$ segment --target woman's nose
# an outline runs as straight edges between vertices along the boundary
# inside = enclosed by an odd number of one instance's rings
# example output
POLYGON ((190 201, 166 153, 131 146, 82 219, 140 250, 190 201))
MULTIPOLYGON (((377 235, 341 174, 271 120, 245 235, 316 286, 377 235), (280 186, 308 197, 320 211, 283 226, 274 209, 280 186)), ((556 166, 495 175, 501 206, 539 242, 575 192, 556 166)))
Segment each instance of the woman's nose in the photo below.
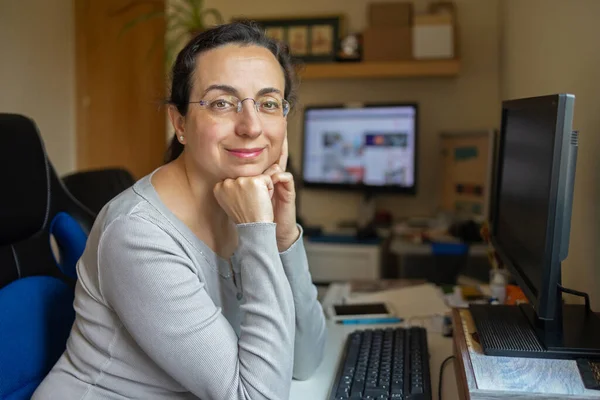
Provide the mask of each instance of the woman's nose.
POLYGON ((237 114, 238 119, 238 123, 236 125, 236 134, 253 138, 259 136, 262 132, 262 123, 260 117, 253 101, 248 101, 243 104, 242 110, 237 114))

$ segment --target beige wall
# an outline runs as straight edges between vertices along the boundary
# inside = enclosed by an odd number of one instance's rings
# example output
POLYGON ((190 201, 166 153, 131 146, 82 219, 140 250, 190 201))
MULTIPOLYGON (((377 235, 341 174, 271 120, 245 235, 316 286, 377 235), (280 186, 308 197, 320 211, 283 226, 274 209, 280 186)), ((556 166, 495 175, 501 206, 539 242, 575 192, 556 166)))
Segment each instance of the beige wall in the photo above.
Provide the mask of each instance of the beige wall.
MULTIPOLYGON (((385 196, 378 198, 378 205, 391 211, 397 216, 428 215, 435 211, 438 199, 438 133, 443 130, 470 130, 497 127, 499 116, 499 42, 498 0, 477 1, 471 0, 457 0, 458 5, 463 66, 459 78, 356 80, 324 80, 303 82, 299 91, 301 105, 364 101, 417 101, 420 107, 419 192, 417 197, 385 196)), ((257 17, 331 14, 343 11, 347 17, 347 26, 350 31, 358 31, 366 27, 366 11, 369 0, 306 0, 301 2, 261 0, 243 2, 231 0, 206 0, 206 6, 218 8, 227 20, 233 16, 257 17)), ((301 212, 308 223, 334 226, 339 220, 355 219, 360 196, 354 193, 326 191, 305 190, 301 197, 301 212)), ((290 119, 289 131, 290 139, 290 155, 297 170, 300 165, 302 109, 298 109, 290 119)), ((416 1, 416 10, 423 10, 426 2, 416 1)))
POLYGON ((24 1, 0 0, 0 111, 25 114, 35 120, 42 134, 50 159, 59 173, 67 173, 75 168, 75 131, 74 87, 75 83, 74 68, 74 42, 72 0, 30 0, 24 1))
POLYGON ((597 20, 600 13, 600 1, 596 0, 507 0, 502 3, 503 30, 502 39, 502 98, 513 98, 561 92, 570 92, 576 95, 575 105, 574 128, 580 130, 580 137, 576 176, 569 256, 563 266, 563 284, 574 289, 590 292, 596 311, 600 306, 600 156, 600 53, 599 49, 600 27, 597 20))

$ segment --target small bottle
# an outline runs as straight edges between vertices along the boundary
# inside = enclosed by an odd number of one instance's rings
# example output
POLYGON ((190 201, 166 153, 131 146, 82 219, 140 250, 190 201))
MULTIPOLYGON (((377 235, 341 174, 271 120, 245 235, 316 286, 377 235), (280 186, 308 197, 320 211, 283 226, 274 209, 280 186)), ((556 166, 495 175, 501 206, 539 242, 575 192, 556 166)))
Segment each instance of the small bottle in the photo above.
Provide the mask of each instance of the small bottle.
POLYGON ((490 272, 490 287, 491 297, 497 301, 497 304, 504 304, 506 300, 506 291, 507 279, 506 275, 503 270, 497 269, 492 269, 490 272))

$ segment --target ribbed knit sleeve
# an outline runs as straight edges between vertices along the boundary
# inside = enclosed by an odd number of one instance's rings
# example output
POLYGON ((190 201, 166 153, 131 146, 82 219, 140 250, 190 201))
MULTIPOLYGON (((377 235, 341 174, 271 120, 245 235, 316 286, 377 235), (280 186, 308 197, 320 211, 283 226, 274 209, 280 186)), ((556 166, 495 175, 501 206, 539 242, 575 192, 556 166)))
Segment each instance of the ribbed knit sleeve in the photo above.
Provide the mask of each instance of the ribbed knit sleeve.
POLYGON ((299 225, 300 233, 299 238, 285 251, 280 254, 284 269, 292 290, 295 308, 295 324, 296 330, 294 348, 294 359, 293 378, 300 380, 308 379, 318 367, 323 358, 326 339, 326 324, 322 307, 317 299, 317 290, 312 282, 306 253, 303 241, 303 230, 299 225))
POLYGON ((292 376, 294 345, 294 302, 288 280, 284 272, 277 248, 274 224, 266 223, 238 225, 239 244, 235 257, 240 266, 245 300, 241 307, 243 316, 239 338, 209 296, 192 263, 170 235, 153 223, 139 216, 122 216, 111 223, 100 239, 98 258, 100 290, 108 304, 118 315, 124 326, 143 350, 166 372, 200 399, 288 399, 292 376))

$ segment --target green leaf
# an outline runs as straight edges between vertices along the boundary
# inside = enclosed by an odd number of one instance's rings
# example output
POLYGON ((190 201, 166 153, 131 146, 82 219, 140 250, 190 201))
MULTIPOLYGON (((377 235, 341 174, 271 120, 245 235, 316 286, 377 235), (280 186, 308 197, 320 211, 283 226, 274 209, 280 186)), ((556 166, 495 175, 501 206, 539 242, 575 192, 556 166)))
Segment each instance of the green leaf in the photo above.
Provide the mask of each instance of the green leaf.
POLYGON ((191 4, 192 10, 192 20, 196 28, 203 28, 202 24, 202 20, 200 15, 200 11, 202 8, 202 0, 189 0, 191 4))
POLYGON ((139 16, 131 20, 123 26, 118 35, 119 38, 126 32, 141 23, 147 21, 158 18, 164 18, 164 11, 160 10, 146 13, 139 16))
POLYGON ((201 14, 203 25, 207 26, 206 20, 205 18, 211 14, 216 21, 216 24, 222 24, 223 20, 222 16, 218 10, 213 8, 203 10, 201 14))
POLYGON ((167 25, 170 27, 176 26, 177 25, 181 27, 187 27, 191 25, 191 21, 188 16, 182 16, 178 14, 169 14, 168 19, 167 25), (187 19, 185 18, 188 17, 187 19))
POLYGON ((195 9, 199 12, 200 9, 201 11, 203 4, 203 0, 186 0, 190 6, 191 7, 195 9))
MULTIPOLYGON (((185 28, 185 27, 178 25, 174 25, 176 26, 171 26, 165 29, 165 37, 170 37, 174 34, 181 31, 181 30, 185 28)), ((188 30, 186 29, 185 29, 186 31, 188 30)))
POLYGON ((173 10, 173 14, 179 14, 185 16, 190 15, 192 11, 189 4, 187 6, 182 4, 188 4, 184 2, 179 2, 171 1, 169 7, 167 7, 173 10))

